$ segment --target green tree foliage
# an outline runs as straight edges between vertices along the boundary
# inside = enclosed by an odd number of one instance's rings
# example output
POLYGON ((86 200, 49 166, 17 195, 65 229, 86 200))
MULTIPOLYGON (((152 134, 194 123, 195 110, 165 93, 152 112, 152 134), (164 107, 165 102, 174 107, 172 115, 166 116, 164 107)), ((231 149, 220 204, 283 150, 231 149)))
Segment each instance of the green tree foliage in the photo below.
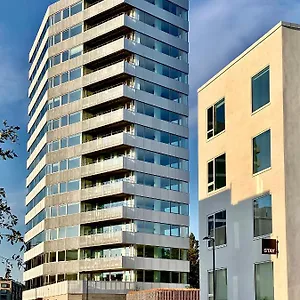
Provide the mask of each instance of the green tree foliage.
POLYGON ((200 288, 199 277, 199 242, 195 237, 193 233, 191 233, 189 237, 190 247, 188 253, 188 259, 190 263, 189 283, 191 288, 195 288, 199 289, 200 288))
MULTIPOLYGON (((18 219, 16 215, 12 211, 6 199, 6 194, 4 188, 0 186, 0 245, 4 242, 11 243, 9 244, 14 245, 18 243, 22 244, 20 252, 24 250, 24 242, 23 238, 21 234, 16 228, 18 223, 18 219)), ((17 155, 14 150, 6 147, 3 147, 8 143, 13 144, 18 141, 18 136, 17 134, 20 128, 17 126, 9 126, 5 120, 1 129, 0 127, 0 160, 4 160, 13 159, 17 157, 17 155)), ((2 262, 6 264, 6 272, 5 277, 9 278, 10 276, 13 261, 16 261, 19 267, 22 265, 21 255, 17 254, 12 256, 12 258, 7 258, 1 257, 2 262)))

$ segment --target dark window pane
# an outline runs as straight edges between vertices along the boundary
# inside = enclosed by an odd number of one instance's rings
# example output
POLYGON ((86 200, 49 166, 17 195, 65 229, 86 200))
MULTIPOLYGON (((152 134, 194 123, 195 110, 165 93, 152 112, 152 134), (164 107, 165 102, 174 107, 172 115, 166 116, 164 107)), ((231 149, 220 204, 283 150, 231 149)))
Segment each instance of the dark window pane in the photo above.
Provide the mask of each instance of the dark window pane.
POLYGON ((215 188, 216 190, 225 186, 226 186, 226 158, 225 154, 223 154, 215 159, 215 188))
POLYGON ((226 211, 222 211, 220 212, 215 214, 215 238, 216 246, 222 245, 226 244, 226 211))
POLYGON ((215 121, 214 128, 214 133, 215 135, 225 130, 225 102, 223 98, 222 100, 218 102, 215 106, 215 114, 214 123, 215 121))
POLYGON ((154 246, 147 246, 146 244, 145 249, 145 257, 152 258, 154 258, 154 246))
POLYGON ((147 271, 146 269, 145 274, 145 282, 154 282, 154 271, 147 271))
POLYGON ((256 110, 270 102, 270 80, 269 67, 268 67, 252 78, 252 112, 255 112, 256 110))
POLYGON ((140 257, 144 257, 144 246, 142 245, 137 245, 137 256, 140 257))
POLYGON ((168 271, 161 271, 161 282, 164 283, 170 283, 170 272, 168 271))
POLYGON ((268 168, 271 167, 271 159, 270 130, 268 130, 253 139, 253 173, 256 173, 268 168))
POLYGON ((143 274, 143 270, 137 270, 137 282, 143 282, 144 281, 143 274))

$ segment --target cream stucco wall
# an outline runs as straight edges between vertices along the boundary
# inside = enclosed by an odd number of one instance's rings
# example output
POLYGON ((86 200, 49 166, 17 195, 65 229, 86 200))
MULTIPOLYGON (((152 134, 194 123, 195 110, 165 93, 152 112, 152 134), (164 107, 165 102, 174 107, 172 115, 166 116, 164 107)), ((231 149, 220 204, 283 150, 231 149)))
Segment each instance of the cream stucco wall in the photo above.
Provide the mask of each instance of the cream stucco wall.
POLYGON ((286 226, 285 180, 284 173, 284 141, 283 108, 282 30, 282 26, 280 23, 231 63, 211 80, 198 90, 199 148, 199 195, 200 201, 227 189, 231 190, 231 204, 236 205, 247 199, 253 198, 269 190, 272 195, 273 230, 273 237, 280 241, 280 253, 278 258, 274 257, 274 291, 276 300, 288 299, 287 276, 286 226), (256 136, 267 129, 271 129, 271 168, 256 175, 252 175, 252 138, 256 136), (268 66, 270 66, 270 103, 252 115, 251 100, 251 77, 268 66), (207 161, 226 152, 226 187, 217 191, 207 194, 207 161), (225 96, 225 109, 226 131, 208 141, 206 137, 206 109, 213 105, 225 96))

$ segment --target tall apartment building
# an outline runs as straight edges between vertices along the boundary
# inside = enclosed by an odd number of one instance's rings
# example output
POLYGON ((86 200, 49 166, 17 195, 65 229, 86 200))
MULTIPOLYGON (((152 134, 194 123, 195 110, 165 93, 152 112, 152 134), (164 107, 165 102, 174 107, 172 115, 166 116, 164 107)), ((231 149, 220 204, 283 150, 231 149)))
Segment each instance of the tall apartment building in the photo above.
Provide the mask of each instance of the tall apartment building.
MULTIPOLYGON (((229 64, 198 90, 199 102, 199 143, 200 237, 210 236, 216 240, 216 299, 245 300, 299 300, 300 290, 299 255, 300 237, 298 233, 300 226, 300 197, 299 188, 300 170, 299 166, 300 110, 300 87, 298 78, 300 77, 300 25, 281 22, 229 64), (278 241, 278 255, 263 254, 263 240, 273 239, 278 241)), ((212 243, 201 241, 201 299, 212 299, 213 293, 212 262, 212 243)))
POLYGON ((188 161, 188 0, 60 0, 48 8, 29 55, 30 69, 28 142, 27 213, 25 218, 27 251, 24 256, 26 262, 24 299, 35 299, 60 295, 90 293, 125 294, 128 290, 137 289, 186 287, 189 268, 187 258, 189 222, 188 161))

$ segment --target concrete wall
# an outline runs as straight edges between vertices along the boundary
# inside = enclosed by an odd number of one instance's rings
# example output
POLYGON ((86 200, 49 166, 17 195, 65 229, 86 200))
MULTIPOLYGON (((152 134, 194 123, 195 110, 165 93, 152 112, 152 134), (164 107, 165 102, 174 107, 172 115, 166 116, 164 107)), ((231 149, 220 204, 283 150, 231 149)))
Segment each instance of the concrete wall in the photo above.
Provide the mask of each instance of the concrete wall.
POLYGON ((299 204, 300 200, 299 187, 300 176, 299 165, 299 156, 298 152, 299 147, 300 125, 299 119, 300 109, 300 87, 298 80, 300 73, 300 59, 298 54, 300 49, 300 29, 298 24, 294 29, 283 28, 283 82, 284 88, 283 92, 284 100, 284 138, 285 148, 284 152, 285 158, 285 181, 286 187, 285 191, 286 203, 286 222, 287 238, 288 276, 289 300, 294 300, 299 299, 300 289, 300 276, 299 272, 300 264, 299 250, 300 242, 300 236, 299 232, 300 224, 300 208, 299 204))

